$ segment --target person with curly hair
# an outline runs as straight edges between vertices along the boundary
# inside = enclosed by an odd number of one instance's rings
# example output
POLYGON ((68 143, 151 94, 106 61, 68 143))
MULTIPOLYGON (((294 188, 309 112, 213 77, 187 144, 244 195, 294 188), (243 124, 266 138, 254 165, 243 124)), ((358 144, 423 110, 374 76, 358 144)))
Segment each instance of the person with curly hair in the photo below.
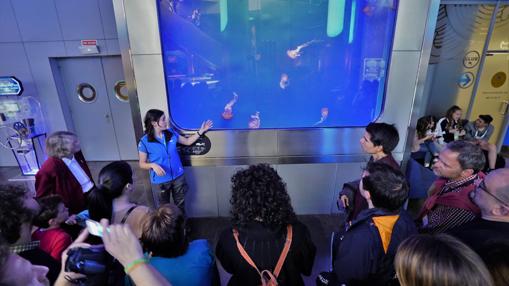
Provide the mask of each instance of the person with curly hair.
MULTIPOLYGON (((33 241, 31 238, 32 222, 35 215, 39 213, 40 207, 33 197, 33 194, 21 187, 16 185, 4 185, 0 184, 0 234, 6 241, 9 244, 10 252, 17 255, 13 259, 21 261, 28 260, 31 264, 44 266, 49 269, 45 275, 52 284, 56 279, 60 269, 60 264, 40 248, 40 241, 33 241), (25 260, 16 259, 20 257, 25 260)), ((26 284, 8 283, 5 285, 28 285, 26 284)))
POLYGON ((237 172, 232 178, 231 217, 233 226, 226 229, 221 233, 216 248, 216 256, 225 270, 233 275, 227 285, 260 285, 260 275, 258 271, 267 270, 275 274, 275 266, 280 258, 287 240, 291 237, 290 247, 279 274, 277 278, 279 285, 304 285, 301 274, 308 276, 311 272, 316 252, 316 248, 312 241, 308 228, 298 221, 295 214, 284 182, 275 170, 267 164, 258 164, 237 172), (252 266, 241 254, 240 245, 258 269, 252 266))

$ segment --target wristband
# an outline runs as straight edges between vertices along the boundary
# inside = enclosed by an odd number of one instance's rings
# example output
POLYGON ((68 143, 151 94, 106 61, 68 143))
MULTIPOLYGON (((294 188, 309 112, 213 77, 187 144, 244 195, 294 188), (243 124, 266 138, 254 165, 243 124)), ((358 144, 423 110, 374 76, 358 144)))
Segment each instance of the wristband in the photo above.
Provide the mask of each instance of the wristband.
POLYGON ((144 264, 148 263, 148 260, 145 258, 140 258, 133 261, 126 265, 124 269, 125 273, 129 275, 129 271, 130 272, 138 266, 142 264, 144 264))

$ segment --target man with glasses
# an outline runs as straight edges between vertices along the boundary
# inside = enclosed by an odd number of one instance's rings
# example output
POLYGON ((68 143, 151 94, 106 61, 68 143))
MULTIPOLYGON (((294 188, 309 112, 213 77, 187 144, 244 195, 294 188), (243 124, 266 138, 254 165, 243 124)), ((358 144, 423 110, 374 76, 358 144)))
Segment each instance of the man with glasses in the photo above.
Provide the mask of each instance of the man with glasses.
POLYGON ((475 189, 470 195, 475 204, 481 209, 481 218, 475 220, 451 231, 451 234, 457 237, 474 250, 479 252, 483 244, 491 240, 509 240, 509 168, 494 170, 482 180, 477 180, 475 189))
POLYGON ((485 176, 480 170, 485 166, 485 157, 480 147, 477 145, 467 141, 454 141, 447 144, 445 149, 440 152, 439 157, 433 166, 433 171, 440 178, 435 181, 429 191, 430 196, 426 200, 419 216, 422 221, 420 231, 427 233, 440 233, 459 226, 475 219, 480 213, 478 206, 473 203, 469 197, 470 193, 474 190, 475 186, 474 181, 485 176))

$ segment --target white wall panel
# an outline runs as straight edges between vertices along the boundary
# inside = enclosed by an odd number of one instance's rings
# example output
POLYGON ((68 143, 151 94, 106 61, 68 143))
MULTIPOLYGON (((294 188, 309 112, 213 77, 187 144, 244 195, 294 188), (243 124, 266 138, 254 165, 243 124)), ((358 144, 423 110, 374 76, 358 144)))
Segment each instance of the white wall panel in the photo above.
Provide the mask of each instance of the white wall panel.
POLYGON ((247 167, 243 165, 238 165, 236 166, 219 166, 215 167, 215 186, 217 194, 218 210, 219 216, 226 217, 230 217, 230 211, 231 207, 230 203, 231 195, 231 177, 238 171, 247 167))
POLYGON ((62 107, 51 69, 49 58, 59 56, 65 55, 65 48, 63 42, 33 42, 31 43, 26 43, 25 45, 29 62, 39 95, 40 100, 43 108, 43 112, 46 117, 46 121, 47 129, 51 131, 63 130, 67 130, 67 126, 62 111, 62 107))
POLYGON ((20 36, 13 10, 11 4, 9 0, 0 0, 0 42, 16 42, 21 40, 21 36, 20 36))
POLYGON ((407 128, 410 118, 415 90, 420 53, 419 51, 393 51, 392 55, 387 88, 387 93, 384 110, 388 110, 392 112, 384 112, 378 122, 396 123, 399 133, 400 141, 394 152, 402 152, 405 142, 407 132, 407 128))
POLYGON ((278 165, 277 168, 278 173, 287 184, 287 190, 291 198, 294 209, 297 214, 329 214, 331 201, 334 191, 335 182, 336 164, 290 164, 286 165, 278 165))
POLYGON ((104 34, 105 39, 109 39, 118 38, 117 34, 116 25, 114 14, 113 5, 112 1, 108 0, 98 0, 99 6, 102 22, 102 26, 104 34))
POLYGON ((189 217, 214 217, 218 216, 218 208, 215 179, 215 167, 206 167, 192 168, 186 167, 185 172, 186 180, 189 186, 189 190, 186 196, 186 212, 189 217))
POLYGON ((152 108, 157 108, 163 110, 168 114, 168 108, 166 100, 166 93, 161 55, 133 55, 133 66, 137 83, 137 89, 139 100, 140 112, 142 119, 146 111, 152 108))
MULTIPOLYGON (((132 54, 159 54, 160 58, 161 51, 159 33, 157 16, 156 1, 125 0, 125 10, 129 35, 130 46, 132 54)), ((159 72, 162 73, 162 66, 159 72)))
POLYGON ((18 42, 19 43, 6 43, 0 44, 0 75, 7 76, 14 76, 21 80, 24 88, 23 96, 37 96, 36 88, 35 85, 26 56, 23 44, 18 42))
POLYGON ((104 35, 101 23, 101 14, 99 10, 99 5, 97 0, 54 0, 57 11, 64 40, 98 39, 103 39, 104 35))
POLYGON ((55 6, 53 0, 15 0, 11 2, 14 8, 20 31, 23 41, 55 41, 62 40, 62 35, 55 6))
POLYGON ((393 46, 393 50, 420 50, 422 45, 426 20, 428 16, 427 14, 429 3, 431 1, 415 0, 400 0, 398 9, 395 36, 393 46))

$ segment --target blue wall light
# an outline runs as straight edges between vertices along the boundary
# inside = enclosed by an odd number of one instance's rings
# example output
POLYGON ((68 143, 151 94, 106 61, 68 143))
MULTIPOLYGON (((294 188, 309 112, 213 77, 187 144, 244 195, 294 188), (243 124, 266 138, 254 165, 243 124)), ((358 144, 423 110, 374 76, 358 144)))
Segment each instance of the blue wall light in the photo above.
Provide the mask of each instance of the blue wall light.
POLYGON ((345 0, 329 0, 328 10, 327 25, 327 35, 330 37, 334 37, 340 34, 343 30, 344 22, 344 18, 345 0))

